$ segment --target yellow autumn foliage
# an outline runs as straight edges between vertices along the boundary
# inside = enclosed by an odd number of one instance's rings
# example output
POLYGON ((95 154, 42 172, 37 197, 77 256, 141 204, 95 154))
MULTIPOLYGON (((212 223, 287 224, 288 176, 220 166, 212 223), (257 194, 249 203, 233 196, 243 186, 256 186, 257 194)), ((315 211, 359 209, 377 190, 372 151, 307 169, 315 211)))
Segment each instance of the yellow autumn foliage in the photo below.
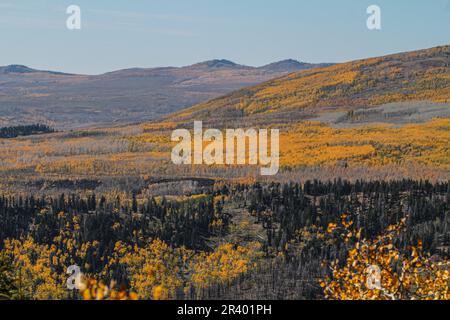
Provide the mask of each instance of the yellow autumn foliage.
POLYGON ((344 216, 340 224, 329 224, 328 233, 336 232, 342 234, 346 242, 355 241, 354 246, 349 251, 343 264, 335 260, 331 265, 331 276, 320 281, 326 298, 337 300, 450 300, 450 262, 446 260, 435 261, 428 255, 422 252, 422 245, 420 241, 417 246, 412 246, 406 250, 396 247, 395 240, 401 233, 405 227, 406 218, 396 225, 389 226, 383 234, 372 240, 361 239, 359 231, 352 227, 353 223, 348 221, 348 217, 344 216))
POLYGON ((392 164, 403 164, 409 162, 416 162, 421 164, 450 169, 450 151, 448 141, 450 141, 450 119, 435 119, 425 124, 411 124, 400 127, 384 124, 341 129, 335 129, 319 123, 309 122, 300 124, 281 134, 280 139, 281 165, 286 166, 304 166, 333 165, 339 162, 344 162, 348 165, 382 166, 392 164))
POLYGON ((244 274, 255 267, 256 260, 260 257, 261 253, 260 252, 261 246, 259 242, 249 243, 249 246, 236 246, 229 243, 218 246, 212 253, 202 253, 196 257, 196 262, 193 268, 192 281, 194 285, 203 288, 215 283, 225 283, 238 277, 239 275, 244 274))

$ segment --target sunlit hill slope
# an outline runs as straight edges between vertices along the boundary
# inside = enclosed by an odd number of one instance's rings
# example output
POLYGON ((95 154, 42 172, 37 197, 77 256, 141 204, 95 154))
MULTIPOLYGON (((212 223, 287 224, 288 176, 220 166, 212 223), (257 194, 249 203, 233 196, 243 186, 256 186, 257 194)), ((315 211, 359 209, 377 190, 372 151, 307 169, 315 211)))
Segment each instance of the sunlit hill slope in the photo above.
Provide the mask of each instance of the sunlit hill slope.
POLYGON ((329 110, 381 105, 387 103, 406 101, 429 101, 443 103, 450 103, 450 45, 435 48, 368 59, 339 64, 323 68, 301 71, 248 88, 240 90, 175 114, 170 119, 182 120, 189 119, 206 119, 210 117, 220 117, 235 118, 252 115, 297 111, 309 114, 329 110))

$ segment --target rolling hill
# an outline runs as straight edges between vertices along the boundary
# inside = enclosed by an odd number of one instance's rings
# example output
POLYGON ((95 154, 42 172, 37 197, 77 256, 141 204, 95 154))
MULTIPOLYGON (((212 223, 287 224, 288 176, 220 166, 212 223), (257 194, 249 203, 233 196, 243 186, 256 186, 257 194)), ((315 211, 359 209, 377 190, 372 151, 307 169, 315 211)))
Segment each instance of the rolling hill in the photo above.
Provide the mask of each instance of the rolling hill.
POLYGON ((6 126, 35 123, 44 123, 60 129, 95 126, 106 126, 117 123, 128 123, 146 121, 159 118, 170 113, 222 95, 237 89, 262 82, 291 72, 324 66, 297 62, 293 60, 287 60, 260 67, 252 67, 240 65, 227 60, 212 60, 185 67, 147 68, 135 68, 116 71, 98 75, 80 75, 57 72, 36 70, 22 65, 12 65, 0 68, 0 126, 6 126))
POLYGON ((435 48, 349 62, 335 65, 296 72, 255 86, 242 89, 175 114, 169 117, 170 120, 181 121, 192 119, 221 119, 225 121, 252 117, 269 118, 286 114, 285 120, 308 118, 314 118, 320 113, 334 111, 348 111, 362 108, 385 105, 389 103, 430 101, 436 104, 450 103, 450 46, 442 46, 435 48), (297 114, 292 117, 291 113, 297 114))

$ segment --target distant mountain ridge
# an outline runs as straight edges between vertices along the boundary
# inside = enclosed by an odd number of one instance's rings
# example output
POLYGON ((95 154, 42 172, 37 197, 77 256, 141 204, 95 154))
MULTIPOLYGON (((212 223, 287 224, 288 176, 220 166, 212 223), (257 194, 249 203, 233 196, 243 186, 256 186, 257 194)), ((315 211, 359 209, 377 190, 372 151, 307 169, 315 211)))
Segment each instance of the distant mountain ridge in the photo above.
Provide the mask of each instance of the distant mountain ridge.
POLYGON ((0 74, 21 74, 40 73, 44 73, 60 75, 72 75, 72 74, 53 71, 49 71, 33 69, 23 65, 12 64, 14 65, 2 66, 4 67, 0 66, 0 74))
POLYGON ((181 67, 162 67, 144 68, 138 67, 115 70, 96 75, 89 75, 68 73, 64 72, 34 69, 24 65, 15 64, 4 66, 0 66, 0 74, 15 74, 38 73, 46 73, 62 75, 69 75, 88 76, 93 77, 119 73, 123 72, 138 71, 173 70, 178 69, 198 69, 202 68, 221 69, 235 68, 240 69, 250 69, 269 70, 279 72, 293 72, 307 69, 332 65, 332 63, 317 63, 319 64, 301 62, 293 59, 288 59, 282 60, 258 67, 249 66, 236 63, 226 59, 213 59, 190 65, 181 67))
POLYGON ((98 75, 84 75, 38 70, 21 65, 0 66, 0 126, 6 126, 36 123, 44 123, 57 128, 70 128, 146 121, 160 118, 171 113, 220 96, 241 88, 253 85, 297 71, 323 66, 319 64, 304 64, 290 59, 259 67, 244 66, 225 59, 216 59, 182 67, 138 68, 132 68, 114 71, 98 75))
POLYGON ((6 66, 0 67, 0 73, 4 74, 13 73, 29 73, 36 72, 36 70, 35 70, 23 65, 10 65, 6 66))
POLYGON ((194 68, 251 68, 251 67, 240 65, 229 60, 223 59, 214 59, 212 60, 206 61, 189 66, 187 67, 194 68))
POLYGON ((290 59, 286 59, 288 60, 284 60, 273 63, 260 67, 259 68, 259 69, 268 70, 275 72, 291 72, 291 70, 297 70, 297 71, 310 69, 314 68, 318 68, 325 67, 332 65, 331 63, 324 63, 314 64, 302 62, 300 62, 296 60, 290 59))

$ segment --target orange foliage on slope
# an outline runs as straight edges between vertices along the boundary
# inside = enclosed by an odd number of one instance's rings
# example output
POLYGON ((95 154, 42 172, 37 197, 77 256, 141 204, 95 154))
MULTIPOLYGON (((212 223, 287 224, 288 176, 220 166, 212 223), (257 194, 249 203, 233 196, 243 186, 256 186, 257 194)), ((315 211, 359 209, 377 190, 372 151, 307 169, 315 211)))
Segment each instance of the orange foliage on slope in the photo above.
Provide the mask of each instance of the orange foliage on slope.
POLYGON ((362 165, 377 166, 410 162, 415 162, 436 167, 450 168, 450 151, 448 143, 450 139, 450 119, 436 119, 424 124, 412 124, 399 127, 383 124, 342 129, 334 129, 323 124, 307 122, 299 124, 280 136, 281 164, 285 166, 304 166, 331 165, 341 162, 351 165, 362 165))
POLYGON ((180 112, 169 117, 170 121, 192 119, 201 120, 209 120, 221 115, 236 116, 240 117, 257 113, 269 113, 302 109, 306 107, 316 107, 315 110, 324 107, 338 108, 343 107, 354 107, 379 105, 392 102, 426 100, 437 102, 450 102, 450 46, 443 46, 430 49, 392 55, 344 63, 322 68, 303 71, 283 77, 252 87, 240 90, 180 112))

